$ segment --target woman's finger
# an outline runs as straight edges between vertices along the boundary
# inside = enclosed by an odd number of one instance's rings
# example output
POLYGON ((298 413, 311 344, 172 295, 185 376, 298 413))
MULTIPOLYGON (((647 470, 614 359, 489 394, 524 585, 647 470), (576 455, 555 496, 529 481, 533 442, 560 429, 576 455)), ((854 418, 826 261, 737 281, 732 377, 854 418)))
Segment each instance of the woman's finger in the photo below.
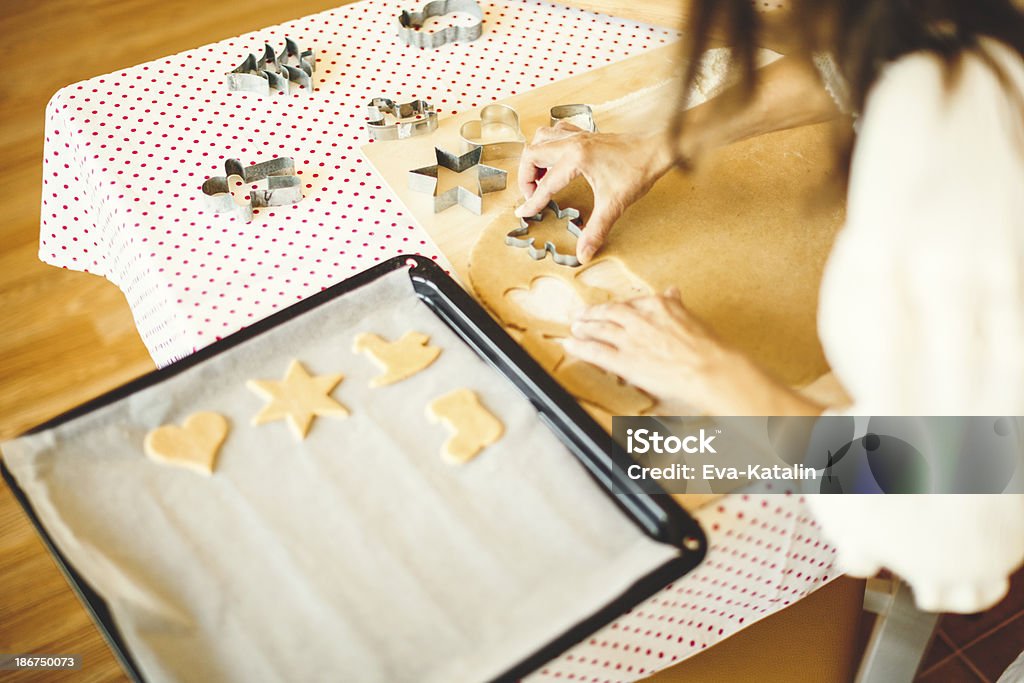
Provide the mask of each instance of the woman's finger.
POLYGON ((562 344, 567 353, 579 359, 606 369, 616 366, 619 352, 614 347, 599 341, 578 339, 570 337, 563 340, 562 344))
POLYGON ((609 203, 596 203, 594 209, 579 237, 577 243, 577 258, 584 264, 589 262, 603 245, 614 224, 621 214, 621 210, 609 203))
POLYGON ((531 144, 540 144, 556 140, 563 139, 579 132, 585 132, 580 129, 570 125, 566 126, 556 125, 552 127, 541 127, 536 130, 531 144))
POLYGON ((569 133, 574 133, 587 132, 582 128, 573 124, 565 119, 560 119, 556 121, 553 129, 557 131, 569 133))
POLYGON ((547 170, 564 159, 567 151, 566 143, 558 140, 548 142, 529 145, 525 147, 520 158, 518 173, 518 182, 520 190, 524 197, 529 198, 536 189, 539 178, 545 175, 547 170))
POLYGON ((540 165, 540 158, 535 154, 533 146, 526 146, 521 157, 517 176, 520 193, 526 198, 530 198, 535 190, 537 179, 543 175, 545 167, 540 165))
POLYGON ((571 329, 572 334, 579 339, 600 341, 620 349, 628 339, 628 333, 619 325, 609 321, 579 321, 572 324, 571 329))
POLYGON ((664 297, 668 309, 680 317, 692 318, 692 316, 684 304, 678 287, 673 286, 665 291, 664 297))
POLYGON ((655 295, 634 298, 627 303, 635 309, 644 313, 657 315, 668 312, 668 300, 663 297, 655 295))
POLYGON ((609 303, 591 306, 583 310, 577 318, 577 322, 602 322, 609 321, 624 329, 627 333, 634 334, 643 321, 641 313, 626 303, 609 303))
POLYGON ((541 212, 556 193, 565 188, 579 173, 578 169, 569 161, 563 158, 553 166, 548 168, 544 174, 542 180, 533 182, 533 192, 527 198, 525 202, 516 209, 515 215, 521 217, 528 217, 533 216, 541 212))

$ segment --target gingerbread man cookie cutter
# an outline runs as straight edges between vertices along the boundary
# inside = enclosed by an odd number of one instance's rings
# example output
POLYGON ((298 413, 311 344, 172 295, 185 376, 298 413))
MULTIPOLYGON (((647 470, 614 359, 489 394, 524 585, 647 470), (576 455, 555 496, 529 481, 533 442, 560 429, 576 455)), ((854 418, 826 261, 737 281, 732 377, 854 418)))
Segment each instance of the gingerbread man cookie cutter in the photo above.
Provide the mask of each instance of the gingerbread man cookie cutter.
POLYGON ((408 188, 413 191, 433 194, 434 212, 438 213, 457 204, 477 215, 482 213, 483 194, 506 189, 507 182, 507 171, 481 164, 482 149, 476 148, 458 156, 435 146, 436 164, 409 171, 408 188), (461 173, 477 166, 477 193, 460 185, 437 195, 438 171, 442 167, 457 173, 461 173))
POLYGON ((554 262, 560 265, 571 267, 577 267, 582 265, 575 254, 565 254, 559 251, 556 245, 550 241, 545 241, 542 249, 535 246, 536 238, 527 236, 531 228, 530 221, 537 222, 542 221, 544 210, 551 210, 557 219, 566 219, 566 230, 576 238, 582 234, 582 228, 578 222, 580 215, 578 210, 571 208, 561 209, 556 202, 550 201, 542 211, 531 217, 519 219, 520 227, 507 233, 505 240, 506 244, 513 247, 526 249, 529 256, 535 260, 540 260, 550 253, 554 262))
POLYGON ((491 104, 483 107, 480 111, 479 119, 468 121, 461 126, 460 131, 464 149, 471 150, 478 147, 482 149, 482 161, 488 162, 521 157, 527 139, 521 130, 518 113, 511 107, 501 104, 491 104), (495 131, 499 131, 512 139, 501 140, 491 134, 495 131), (489 138, 495 139, 495 142, 484 142, 489 138))
POLYGON ((253 165, 245 166, 237 159, 231 158, 225 160, 225 175, 211 177, 203 183, 202 190, 209 208, 215 213, 234 211, 247 222, 252 221, 254 208, 290 205, 302 200, 301 180, 295 173, 293 158, 287 157, 278 157, 268 161, 253 165), (231 194, 229 181, 232 176, 239 176, 246 185, 267 179, 267 189, 249 188, 249 204, 241 204, 235 201, 231 194))
POLYGON ((588 132, 597 132, 596 124, 594 120, 592 108, 588 105, 584 104, 567 104, 565 105, 558 105, 550 109, 549 116, 549 124, 553 127, 560 121, 564 120, 588 132))
POLYGON ((227 74, 227 83, 229 91, 241 91, 269 95, 272 89, 287 93, 291 81, 312 91, 311 79, 315 68, 315 56, 312 49, 301 50, 293 39, 285 38, 285 48, 278 54, 269 44, 265 44, 263 57, 258 58, 250 53, 239 67, 227 74))
POLYGON ((450 42, 460 41, 469 42, 479 38, 483 31, 483 11, 477 0, 432 0, 416 12, 403 11, 399 17, 398 37, 406 44, 415 47, 435 49, 450 42), (450 26, 438 31, 422 31, 423 24, 430 18, 450 14, 457 12, 467 13, 478 20, 468 26, 450 26))
POLYGON ((430 133, 437 129, 438 122, 437 114, 432 104, 425 100, 415 100, 406 103, 398 104, 387 98, 378 97, 371 100, 367 106, 368 120, 365 126, 374 140, 397 140, 430 133), (394 118, 394 122, 388 123, 387 115, 394 118))

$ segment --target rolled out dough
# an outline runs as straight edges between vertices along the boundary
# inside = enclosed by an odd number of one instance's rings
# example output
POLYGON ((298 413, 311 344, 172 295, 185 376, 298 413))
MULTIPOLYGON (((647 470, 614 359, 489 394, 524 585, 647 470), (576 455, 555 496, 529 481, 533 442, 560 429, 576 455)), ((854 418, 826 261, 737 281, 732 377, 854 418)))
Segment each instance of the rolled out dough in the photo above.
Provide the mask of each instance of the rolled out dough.
MULTIPOLYGON (((559 340, 564 337, 550 337, 530 331, 523 331, 513 328, 506 328, 510 335, 572 395, 578 398, 585 397, 586 404, 600 410, 603 415, 646 415, 656 404, 651 396, 627 383, 620 378, 588 363, 567 358, 559 340)), ((608 422, 602 415, 598 419, 604 424, 608 422)))
MULTIPOLYGON (((504 235, 519 224, 510 209, 482 229, 467 260, 470 283, 476 296, 505 326, 522 331, 528 338, 567 337, 570 323, 564 313, 544 314, 522 300, 543 278, 553 278, 570 287, 583 305, 622 300, 677 285, 688 308, 708 323, 724 341, 747 354, 784 382, 801 386, 828 370, 816 333, 817 293, 826 257, 844 216, 842 197, 825 192, 832 166, 830 129, 824 124, 779 132, 731 145, 709 158, 698 174, 671 171, 621 217, 597 260, 577 269, 560 266, 547 259, 536 261, 504 244, 504 235)), ((571 388, 579 399, 606 407, 607 378, 581 368, 571 388)), ((590 188, 579 178, 556 197, 559 206, 577 208, 587 218, 594 204, 590 188)), ((537 358, 554 375, 564 357, 548 350, 537 358)))

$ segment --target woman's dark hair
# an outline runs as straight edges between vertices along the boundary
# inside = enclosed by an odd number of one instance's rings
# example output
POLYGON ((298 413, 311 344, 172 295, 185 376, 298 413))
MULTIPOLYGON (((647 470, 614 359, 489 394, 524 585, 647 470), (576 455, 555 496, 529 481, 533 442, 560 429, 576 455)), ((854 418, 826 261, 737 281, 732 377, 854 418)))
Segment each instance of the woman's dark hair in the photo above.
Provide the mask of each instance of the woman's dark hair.
MULTIPOLYGON (((751 98, 757 86, 755 64, 757 49, 770 43, 771 26, 764 17, 787 12, 787 24, 800 27, 789 51, 809 58, 812 53, 830 52, 848 86, 848 104, 855 113, 862 110, 868 93, 886 65, 910 53, 925 51, 939 56, 945 64, 947 87, 954 86, 963 54, 976 53, 998 75, 1019 110, 1024 112, 1024 96, 1016 90, 998 64, 980 47, 979 38, 994 38, 1024 56, 1024 13, 1010 0, 791 0, 791 7, 762 14, 757 8, 770 5, 762 0, 690 0, 690 18, 684 45, 687 67, 683 77, 683 93, 689 93, 698 76, 701 56, 714 42, 732 47, 732 58, 729 77, 739 83, 738 98, 723 106, 743 106, 751 98)), ((675 117, 675 140, 682 127, 682 116, 675 117)))

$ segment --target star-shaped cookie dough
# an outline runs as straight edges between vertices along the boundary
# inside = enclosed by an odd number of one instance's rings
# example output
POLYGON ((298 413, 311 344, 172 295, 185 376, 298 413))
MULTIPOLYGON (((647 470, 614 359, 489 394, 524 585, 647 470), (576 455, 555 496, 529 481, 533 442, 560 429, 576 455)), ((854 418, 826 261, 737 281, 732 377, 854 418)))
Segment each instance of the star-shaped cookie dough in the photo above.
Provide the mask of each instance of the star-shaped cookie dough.
POLYGON ((255 426, 279 419, 286 419, 297 439, 304 439, 315 416, 347 417, 349 413, 347 408, 329 396, 330 392, 344 379, 342 374, 311 376, 297 360, 292 360, 283 380, 250 380, 246 383, 248 388, 268 401, 252 421, 255 426))

